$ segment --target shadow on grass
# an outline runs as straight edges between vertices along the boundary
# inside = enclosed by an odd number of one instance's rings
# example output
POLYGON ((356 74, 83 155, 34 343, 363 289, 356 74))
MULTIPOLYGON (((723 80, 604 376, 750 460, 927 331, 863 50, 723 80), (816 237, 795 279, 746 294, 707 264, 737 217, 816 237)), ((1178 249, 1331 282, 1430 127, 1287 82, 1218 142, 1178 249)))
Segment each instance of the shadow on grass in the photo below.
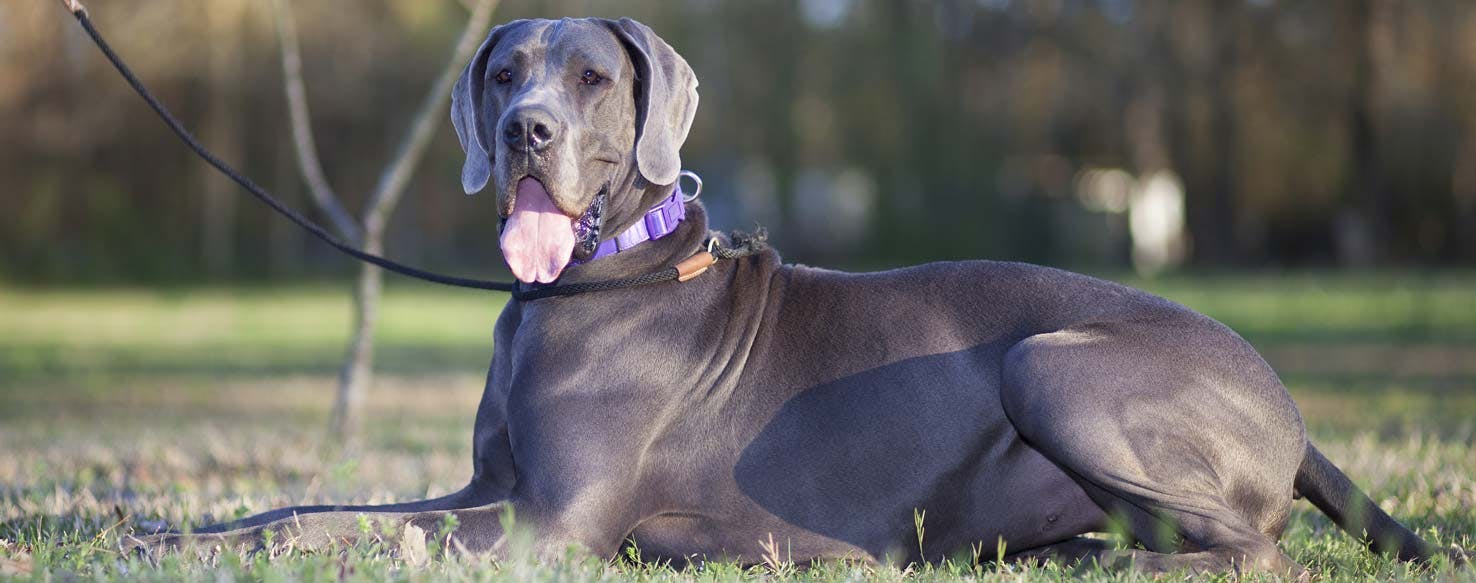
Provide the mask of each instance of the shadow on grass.
MULTIPOLYGON (((255 378, 279 376, 336 374, 343 359, 342 349, 323 346, 287 348, 195 345, 187 348, 111 347, 101 350, 86 350, 59 344, 0 345, 0 386, 1 391, 7 386, 47 381, 148 376, 207 376, 221 378, 255 378)), ((490 342, 484 345, 383 344, 377 348, 374 366, 378 372, 408 376, 412 375, 485 372, 490 364, 492 349, 490 342)))

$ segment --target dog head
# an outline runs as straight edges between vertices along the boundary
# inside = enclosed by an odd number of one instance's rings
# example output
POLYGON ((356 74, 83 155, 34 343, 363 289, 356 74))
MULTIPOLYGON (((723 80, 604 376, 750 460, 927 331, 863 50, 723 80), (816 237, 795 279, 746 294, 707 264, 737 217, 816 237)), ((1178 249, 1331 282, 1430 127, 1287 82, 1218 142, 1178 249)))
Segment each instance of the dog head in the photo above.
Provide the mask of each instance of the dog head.
POLYGON ((518 20, 493 29, 452 90, 452 120, 466 157, 461 180, 468 195, 482 190, 490 181, 497 190, 498 212, 503 221, 500 245, 513 274, 521 281, 546 283, 556 280, 571 258, 585 259, 594 248, 578 238, 599 235, 576 232, 577 221, 589 213, 603 213, 604 232, 612 235, 635 221, 676 182, 680 169, 679 150, 687 135, 697 108, 696 78, 686 61, 645 25, 630 19, 518 20))

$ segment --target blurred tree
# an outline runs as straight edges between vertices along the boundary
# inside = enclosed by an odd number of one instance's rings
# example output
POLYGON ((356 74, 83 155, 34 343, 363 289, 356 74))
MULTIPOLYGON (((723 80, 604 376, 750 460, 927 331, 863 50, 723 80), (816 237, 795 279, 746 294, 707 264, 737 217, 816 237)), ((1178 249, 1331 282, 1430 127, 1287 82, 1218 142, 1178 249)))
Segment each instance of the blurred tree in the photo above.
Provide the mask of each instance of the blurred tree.
MULTIPOLYGON (((244 17, 247 4, 244 0, 221 0, 211 3, 205 11, 206 30, 213 42, 208 43, 206 65, 207 94, 200 138, 211 144, 217 154, 228 160, 239 160, 246 148, 242 125, 243 120, 240 85, 243 56, 244 17)), ((200 246, 202 263, 207 273, 218 276, 229 273, 234 266, 237 226, 236 211, 239 195, 235 184, 209 166, 201 165, 197 168, 203 185, 200 218, 202 242, 200 246)))
POLYGON ((1383 259, 1391 232, 1389 215, 1392 210, 1380 156, 1375 118, 1377 103, 1377 77, 1375 52, 1379 42, 1388 43, 1390 13, 1388 1, 1383 0, 1347 0, 1345 15, 1351 62, 1348 105, 1348 124, 1351 137, 1350 166, 1344 210, 1338 218, 1340 259, 1345 263, 1357 266, 1368 266, 1383 259))
MULTIPOLYGON (((447 116, 447 102, 453 83, 487 33, 497 0, 474 0, 469 4, 470 15, 452 53, 415 114, 395 153, 384 167, 359 219, 355 222, 329 184, 318 157, 304 85, 295 19, 285 0, 274 0, 274 9, 277 15, 285 88, 293 130, 293 142, 302 176, 315 204, 330 220, 339 237, 358 246, 369 254, 383 255, 385 230, 429 144, 434 131, 447 116)), ((339 442, 350 443, 360 434, 363 399, 373 373, 374 339, 382 287, 382 271, 377 267, 363 262, 354 292, 354 326, 345 361, 341 370, 330 423, 330 432, 339 442)))

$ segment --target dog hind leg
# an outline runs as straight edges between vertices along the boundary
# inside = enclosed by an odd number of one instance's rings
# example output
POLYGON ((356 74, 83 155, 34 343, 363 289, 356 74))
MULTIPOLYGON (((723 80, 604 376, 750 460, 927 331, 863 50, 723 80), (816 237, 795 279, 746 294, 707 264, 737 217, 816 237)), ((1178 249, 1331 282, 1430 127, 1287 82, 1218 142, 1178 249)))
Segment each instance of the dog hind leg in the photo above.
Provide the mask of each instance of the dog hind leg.
POLYGON ((1273 375, 1247 367, 1241 347, 1214 334, 1214 329, 1194 330, 1195 322, 1165 322, 1146 319, 1031 337, 1007 352, 1001 391, 1002 406, 1025 441, 1074 477, 1103 510, 1124 519, 1130 534, 1150 549, 1094 552, 1100 563, 1154 572, 1178 571, 1217 572, 1245 570, 1300 573, 1303 569, 1281 553, 1274 542, 1291 504, 1291 484, 1306 441, 1300 423, 1273 375), (1158 338, 1166 328, 1183 337, 1158 338))

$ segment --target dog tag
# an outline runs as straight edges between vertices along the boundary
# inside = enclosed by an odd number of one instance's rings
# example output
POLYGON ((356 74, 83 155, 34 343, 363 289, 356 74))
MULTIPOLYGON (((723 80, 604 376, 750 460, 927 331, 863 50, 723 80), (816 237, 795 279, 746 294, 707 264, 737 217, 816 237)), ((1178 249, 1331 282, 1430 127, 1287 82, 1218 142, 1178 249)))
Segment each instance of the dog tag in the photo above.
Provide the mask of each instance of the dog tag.
POLYGON ((678 281, 683 282, 687 281, 705 272, 710 266, 716 262, 716 257, 706 250, 698 252, 692 256, 680 262, 675 266, 678 271, 678 281))

